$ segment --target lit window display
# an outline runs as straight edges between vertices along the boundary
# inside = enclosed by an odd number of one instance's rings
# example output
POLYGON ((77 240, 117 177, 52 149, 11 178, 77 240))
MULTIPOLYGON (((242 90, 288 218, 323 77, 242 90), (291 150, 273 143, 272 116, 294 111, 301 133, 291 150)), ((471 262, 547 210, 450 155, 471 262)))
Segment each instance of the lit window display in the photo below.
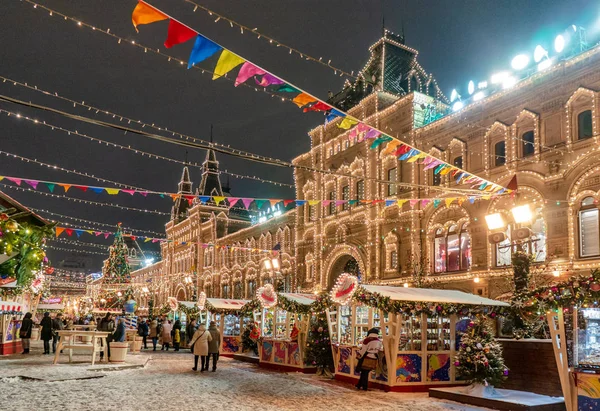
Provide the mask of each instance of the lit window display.
POLYGON ((468 222, 461 225, 455 224, 450 225, 448 229, 442 228, 438 228, 435 233, 434 244, 434 268, 436 273, 459 271, 469 269, 471 264, 471 243, 470 236, 467 231, 468 222))

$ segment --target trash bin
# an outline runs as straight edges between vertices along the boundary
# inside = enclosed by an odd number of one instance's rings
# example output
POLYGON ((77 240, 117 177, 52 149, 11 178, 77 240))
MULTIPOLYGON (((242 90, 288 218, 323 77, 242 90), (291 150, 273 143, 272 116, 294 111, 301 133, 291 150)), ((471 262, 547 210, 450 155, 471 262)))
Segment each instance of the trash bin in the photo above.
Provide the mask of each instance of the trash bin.
POLYGON ((129 344, 128 342, 110 342, 110 362, 124 362, 125 360, 129 344))

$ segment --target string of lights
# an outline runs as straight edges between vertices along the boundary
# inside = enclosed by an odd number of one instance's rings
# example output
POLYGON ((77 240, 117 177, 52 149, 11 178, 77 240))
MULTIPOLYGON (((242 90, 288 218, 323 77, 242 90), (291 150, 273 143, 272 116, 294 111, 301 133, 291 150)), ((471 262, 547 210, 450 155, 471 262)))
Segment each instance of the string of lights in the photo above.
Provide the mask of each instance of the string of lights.
POLYGON ((47 248, 58 251, 62 251, 79 253, 88 254, 100 255, 106 257, 107 257, 107 253, 106 252, 102 253, 101 252, 91 251, 74 248, 70 248, 58 247, 53 245, 47 244, 47 248))
MULTIPOLYGON (((104 30, 61 13, 30 0, 22 0, 26 3, 32 4, 34 8, 39 8, 48 12, 50 17, 55 14, 66 20, 76 23, 80 27, 84 27, 99 32, 117 39, 119 44, 123 41, 147 52, 153 53, 167 58, 168 61, 173 60, 180 63, 181 66, 187 66, 187 61, 179 59, 161 52, 160 49, 154 49, 143 45, 133 40, 128 40, 115 34, 110 32, 110 29, 104 30)), ((311 167, 305 166, 301 166, 287 162, 279 161, 274 162, 256 158, 247 158, 250 160, 273 165, 303 169, 307 171, 315 172, 354 179, 358 179, 359 177, 336 172, 328 170, 321 170, 311 167)), ((362 177, 362 179, 373 180, 380 183, 391 184, 398 186, 405 186, 411 188, 428 188, 434 190, 448 190, 447 188, 423 186, 401 182, 392 182, 370 177, 362 177)), ((241 83, 241 85, 249 87, 257 91, 265 92, 275 98, 292 102, 292 99, 275 94, 269 91, 265 88, 251 86, 246 83, 241 83)), ((200 70, 203 74, 207 73, 212 76, 216 74, 213 72, 194 65, 193 68, 200 70)), ((131 129, 130 131, 150 137, 155 138, 160 137, 149 133, 143 133, 131 129)), ((223 76, 227 81, 234 82, 234 80, 227 77, 223 76)), ((187 141, 185 145, 198 148, 187 141)), ((433 157, 437 161, 444 163, 444 161, 433 157)), ((396 138, 400 143, 407 144, 398 139, 396 138)), ((472 174, 463 170, 466 174, 470 175, 472 174)), ((211 146, 216 151, 221 151, 211 146)), ((113 124, 112 127, 118 127, 113 124)), ((231 152, 230 155, 236 155, 231 152)), ((25 105, 31 106, 30 103, 25 105)), ((453 190, 461 190, 459 189, 450 189, 453 190)))
POLYGON ((78 199, 62 195, 58 195, 50 193, 42 192, 35 190, 27 188, 13 186, 2 183, 0 183, 1 186, 14 190, 25 192, 30 192, 35 193, 49 197, 65 199, 77 203, 81 203, 98 206, 105 207, 111 207, 129 211, 141 212, 151 214, 161 215, 166 216, 170 216, 170 213, 162 212, 155 210, 150 210, 124 206, 119 205, 110 203, 105 203, 88 200, 78 199))
MULTIPOLYGON (((118 225, 116 224, 103 223, 65 215, 53 212, 47 210, 28 207, 30 209, 34 211, 72 220, 93 225, 100 227, 107 227, 113 229, 118 225)), ((162 236, 166 234, 148 230, 126 227, 124 225, 123 229, 128 232, 139 232, 162 236)), ((63 222, 52 220, 58 222, 63 225, 72 225, 71 223, 63 222)), ((83 228, 89 230, 95 230, 90 228, 83 228)))
MULTIPOLYGON (((49 241, 55 241, 60 243, 78 246, 85 247, 89 247, 107 250, 108 252, 109 245, 106 245, 95 243, 86 242, 78 240, 71 240, 64 238, 53 238, 49 241)), ((149 254, 161 256, 161 252, 153 251, 143 250, 143 254, 149 254)))
POLYGON ((240 29, 240 34, 244 34, 246 32, 250 32, 257 36, 257 39, 263 39, 272 45, 288 50, 290 55, 295 55, 305 60, 314 62, 326 67, 333 71, 336 76, 339 72, 341 76, 356 78, 353 71, 350 73, 332 65, 330 58, 326 63, 322 57, 316 58, 291 46, 289 46, 263 33, 259 32, 257 28, 251 28, 240 23, 191 0, 182 0, 194 6, 193 12, 195 12, 199 9, 205 12, 210 16, 216 16, 215 23, 222 21, 229 23, 230 27, 236 27, 240 29))

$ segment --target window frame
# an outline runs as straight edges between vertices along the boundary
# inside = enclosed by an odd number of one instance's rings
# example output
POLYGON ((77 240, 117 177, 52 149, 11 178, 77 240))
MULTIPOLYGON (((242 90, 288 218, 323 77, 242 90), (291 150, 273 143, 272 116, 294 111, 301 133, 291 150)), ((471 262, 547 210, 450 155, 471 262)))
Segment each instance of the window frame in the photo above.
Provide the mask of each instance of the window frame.
POLYGON ((494 165, 495 167, 499 167, 505 165, 506 165, 506 141, 504 140, 500 140, 494 144, 494 165), (498 153, 498 149, 497 149, 501 144, 503 148, 503 152, 501 156, 498 153))
MULTIPOLYGON (((398 172, 398 167, 396 166, 397 167, 388 168, 386 172, 387 179, 388 181, 392 181, 397 184, 398 172), (394 177, 392 180, 391 175, 392 171, 394 173, 394 177)), ((388 197, 392 196, 396 196, 398 194, 397 185, 395 184, 388 183, 387 186, 387 195, 388 197)))
MULTIPOLYGON (((433 238, 433 270, 435 274, 440 274, 453 273, 467 271, 472 267, 472 259, 464 259, 465 250, 463 250, 463 238, 468 236, 467 248, 472 250, 471 234, 468 232, 469 225, 468 221, 461 223, 451 223, 446 227, 440 227, 436 229, 433 238), (449 241, 450 236, 455 236, 458 243, 458 250, 457 259, 458 269, 450 269, 450 257, 448 249, 449 241), (438 241, 440 246, 445 247, 445 255, 443 264, 440 264, 440 268, 438 268, 438 241)), ((468 255, 471 255, 470 250, 468 255)))
POLYGON ((577 134, 577 141, 581 141, 590 139, 594 136, 593 123, 593 113, 591 109, 581 110, 576 116, 577 134), (581 121, 581 116, 588 113, 589 113, 590 129, 591 134, 586 136, 581 137, 582 131, 581 121))
MULTIPOLYGON (((596 204, 596 200, 593 196, 588 196, 583 198, 580 202, 580 207, 577 214, 578 220, 578 234, 579 258, 592 258, 600 256, 600 245, 598 248, 597 253, 593 254, 583 255, 582 237, 582 220, 581 218, 582 214, 591 211, 596 211, 596 228, 598 231, 598 236, 600 237, 600 210, 596 204), (587 199, 591 199, 593 203, 589 204, 583 204, 587 199)), ((599 237, 598 241, 600 241, 599 237)))
POLYGON ((535 155, 535 130, 527 130, 521 134, 521 157, 527 157, 535 155), (531 136, 531 141, 529 141, 525 136, 531 136), (531 150, 531 153, 526 151, 531 150))

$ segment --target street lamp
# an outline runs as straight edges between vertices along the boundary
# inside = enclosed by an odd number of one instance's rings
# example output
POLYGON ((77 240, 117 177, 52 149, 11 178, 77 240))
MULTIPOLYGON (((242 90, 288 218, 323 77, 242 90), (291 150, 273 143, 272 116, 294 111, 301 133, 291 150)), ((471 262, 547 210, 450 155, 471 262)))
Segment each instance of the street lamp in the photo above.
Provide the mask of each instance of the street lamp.
POLYGON ((524 205, 516 206, 511 210, 515 223, 520 224, 529 224, 533 217, 531 209, 528 203, 524 205))

